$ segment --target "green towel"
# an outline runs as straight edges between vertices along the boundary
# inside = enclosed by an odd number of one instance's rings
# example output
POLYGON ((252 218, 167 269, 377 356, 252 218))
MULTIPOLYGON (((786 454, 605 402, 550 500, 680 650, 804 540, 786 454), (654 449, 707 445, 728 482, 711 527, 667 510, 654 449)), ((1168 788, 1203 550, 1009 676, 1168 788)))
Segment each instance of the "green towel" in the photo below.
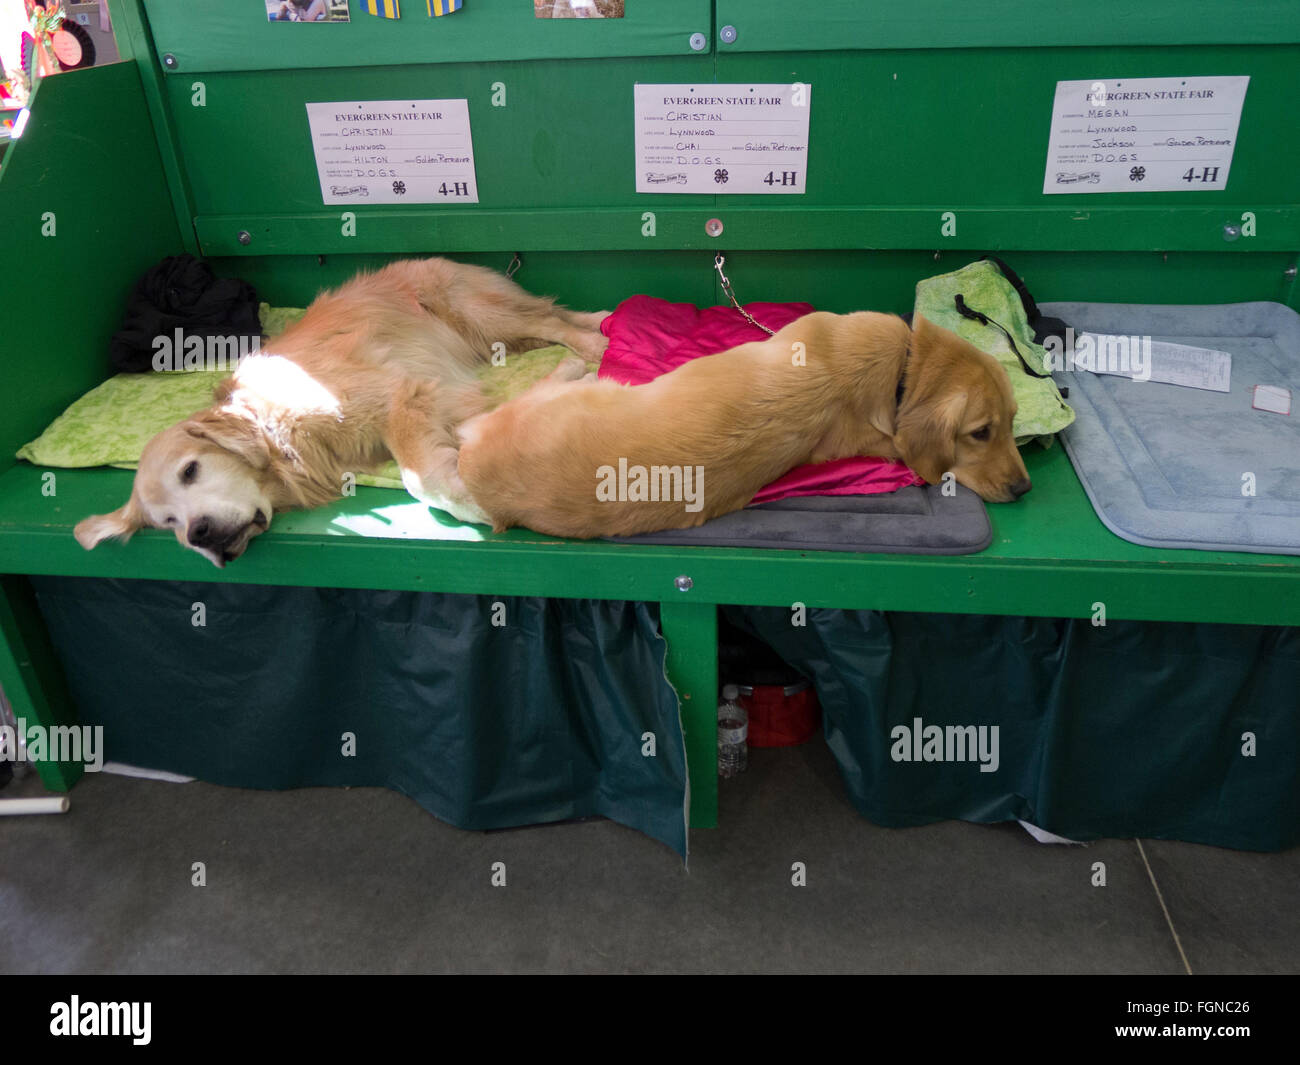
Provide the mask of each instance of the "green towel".
POLYGON ((996 327, 963 317, 956 308, 955 296, 962 293, 964 304, 1005 328, 1014 338, 1016 346, 1034 371, 1046 373, 1046 351, 1035 343, 1020 296, 994 262, 978 261, 954 272, 929 278, 917 284, 914 312, 951 331, 997 358, 1008 374, 1018 406, 1013 429, 1018 445, 1036 438, 1049 447, 1052 435, 1071 424, 1075 415, 1050 377, 1036 378, 1026 373, 1003 333, 996 327))
MULTIPOLYGON (((145 444, 159 432, 211 404, 213 388, 228 375, 225 371, 122 373, 110 378, 74 402, 35 440, 20 448, 16 456, 35 465, 65 468, 106 466, 135 469, 145 444)), ((553 370, 570 351, 562 346, 554 345, 508 356, 504 366, 486 365, 479 374, 484 392, 493 406, 518 395, 553 370)), ((306 312, 299 308, 274 308, 262 303, 260 310, 263 333, 274 337, 306 312)), ((390 462, 372 474, 358 475, 358 484, 404 490, 396 463, 390 462)))

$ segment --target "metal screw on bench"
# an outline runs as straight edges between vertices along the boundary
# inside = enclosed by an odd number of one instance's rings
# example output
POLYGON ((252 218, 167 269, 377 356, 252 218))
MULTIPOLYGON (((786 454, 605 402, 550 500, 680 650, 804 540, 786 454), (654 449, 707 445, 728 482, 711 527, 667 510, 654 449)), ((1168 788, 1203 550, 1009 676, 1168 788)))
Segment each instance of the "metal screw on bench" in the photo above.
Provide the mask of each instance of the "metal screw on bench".
POLYGON ((685 592, 690 590, 693 586, 693 580, 690 576, 684 575, 680 575, 674 579, 675 587, 680 591, 685 592))
POLYGON ((1237 240, 1241 234, 1241 230, 1240 226, 1232 224, 1225 224, 1223 228, 1223 239, 1230 242, 1237 240))
POLYGON ((716 218, 712 218, 706 222, 705 230, 708 236, 715 237, 721 236, 724 226, 721 220, 716 218))
POLYGON ((728 25, 721 28, 719 35, 721 41, 726 44, 730 44, 735 42, 737 38, 737 31, 734 26, 728 25))
POLYGON ((174 55, 170 53, 165 53, 162 58, 162 64, 169 69, 176 69, 178 65, 178 61, 174 55))
POLYGON ((1284 271, 1284 276, 1289 279, 1295 279, 1297 275, 1297 266, 1293 264, 1287 267, 1284 271))
POLYGON ((697 32, 691 35, 689 39, 689 45, 692 50, 701 51, 705 49, 707 45, 707 38, 703 33, 697 32))
POLYGON ((245 230, 240 230, 237 235, 238 242, 242 245, 246 246, 251 243, 251 234, 245 230))

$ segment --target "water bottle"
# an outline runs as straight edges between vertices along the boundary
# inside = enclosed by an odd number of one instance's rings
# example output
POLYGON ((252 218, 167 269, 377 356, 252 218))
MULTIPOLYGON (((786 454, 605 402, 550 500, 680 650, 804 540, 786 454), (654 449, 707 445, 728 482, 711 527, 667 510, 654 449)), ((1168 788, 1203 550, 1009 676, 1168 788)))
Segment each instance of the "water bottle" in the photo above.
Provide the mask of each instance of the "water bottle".
POLYGON ((739 691, 736 685, 730 684, 723 687, 723 698, 718 707, 717 733, 718 737, 718 771, 721 778, 731 778, 747 768, 747 742, 748 722, 747 711, 738 703, 739 691))

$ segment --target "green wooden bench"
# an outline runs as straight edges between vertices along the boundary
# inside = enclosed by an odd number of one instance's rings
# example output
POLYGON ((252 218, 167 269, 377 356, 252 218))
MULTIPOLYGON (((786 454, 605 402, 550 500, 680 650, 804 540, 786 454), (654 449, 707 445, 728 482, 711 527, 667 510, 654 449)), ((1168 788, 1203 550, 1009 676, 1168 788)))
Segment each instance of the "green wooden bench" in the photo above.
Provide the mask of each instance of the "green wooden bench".
MULTIPOLYGON (((440 253, 502 267, 522 251, 524 286, 592 310, 638 292, 705 305, 719 302, 711 256, 723 249, 742 299, 807 299, 827 309, 909 310, 916 280, 997 250, 1024 275, 1038 298, 1207 303, 1266 298, 1300 306, 1294 278, 1300 227, 1295 126, 1283 107, 1300 63, 1300 20, 1283 0, 1252 5, 1249 14, 1211 4, 1157 3, 1137 14, 1115 2, 1091 4, 1086 17, 1011 2, 1003 19, 958 20, 958 4, 826 1, 792 21, 778 0, 698 0, 628 6, 627 19, 535 25, 515 2, 479 0, 451 18, 382 25, 353 6, 353 23, 276 34, 254 11, 124 0, 111 4, 124 63, 49 78, 38 87, 28 127, 0 168, 0 214, 12 273, 0 381, 0 680, 19 717, 43 726, 75 720, 25 574, 48 574, 658 601, 673 681, 681 696, 691 775, 692 824, 715 824, 716 607, 717 603, 1078 617, 1101 601, 1110 618, 1300 625, 1300 558, 1152 549, 1122 542, 1100 524, 1061 448, 1026 450, 1034 490, 1021 504, 990 506, 994 543, 978 555, 947 557, 671 548, 557 541, 519 529, 500 536, 457 524, 394 492, 367 488, 326 508, 282 515, 237 563, 220 572, 160 531, 84 553, 71 536, 75 521, 123 502, 132 476, 121 470, 44 471, 7 459, 70 402, 109 375, 105 349, 135 278, 163 256, 187 250, 253 282, 270 302, 299 305, 364 265, 400 255, 440 253), (1121 68, 1122 75, 1251 74, 1230 193, 1043 197, 1040 190, 1053 84, 1121 68), (635 81, 805 81, 814 87, 809 193, 804 197, 681 197, 632 193, 631 86, 635 81), (355 237, 321 203, 302 104, 336 98, 345 88, 358 99, 469 98, 482 202, 475 207, 356 207, 355 237), (1258 236, 1225 244, 1222 227, 1249 209, 1258 219, 1258 236), (957 237, 940 236, 944 211, 957 214, 957 237), (856 41, 842 32, 848 12, 862 19, 856 41), (507 88, 507 106, 490 105, 496 84, 507 88), (711 218, 725 222, 721 238, 705 231, 711 218)), ((79 766, 42 763, 47 786, 70 788, 79 766)))

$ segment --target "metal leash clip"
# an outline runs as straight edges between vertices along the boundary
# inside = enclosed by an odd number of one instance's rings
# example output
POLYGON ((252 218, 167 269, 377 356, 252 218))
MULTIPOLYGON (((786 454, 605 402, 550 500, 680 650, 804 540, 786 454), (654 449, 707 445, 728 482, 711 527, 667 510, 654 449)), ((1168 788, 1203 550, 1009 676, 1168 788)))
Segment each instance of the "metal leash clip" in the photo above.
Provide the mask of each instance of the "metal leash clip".
POLYGON ((715 254, 714 268, 719 278, 723 290, 732 304, 748 322, 766 333, 770 336, 775 335, 774 331, 758 322, 741 306, 733 292, 731 284, 723 269, 725 258, 722 253, 715 254))

